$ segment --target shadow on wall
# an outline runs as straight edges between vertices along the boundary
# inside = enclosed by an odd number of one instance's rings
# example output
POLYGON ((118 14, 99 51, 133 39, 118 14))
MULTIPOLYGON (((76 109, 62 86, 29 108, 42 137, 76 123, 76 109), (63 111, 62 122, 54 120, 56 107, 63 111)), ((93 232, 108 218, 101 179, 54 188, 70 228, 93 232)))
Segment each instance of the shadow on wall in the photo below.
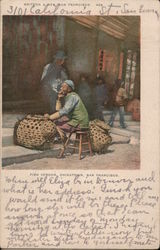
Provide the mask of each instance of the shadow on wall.
POLYGON ((32 16, 28 17, 24 16, 4 16, 3 19, 3 101, 14 100, 19 100, 30 99, 34 98, 38 90, 42 72, 44 65, 51 60, 55 52, 57 47, 56 42, 56 35, 54 29, 55 19, 54 17, 32 16))

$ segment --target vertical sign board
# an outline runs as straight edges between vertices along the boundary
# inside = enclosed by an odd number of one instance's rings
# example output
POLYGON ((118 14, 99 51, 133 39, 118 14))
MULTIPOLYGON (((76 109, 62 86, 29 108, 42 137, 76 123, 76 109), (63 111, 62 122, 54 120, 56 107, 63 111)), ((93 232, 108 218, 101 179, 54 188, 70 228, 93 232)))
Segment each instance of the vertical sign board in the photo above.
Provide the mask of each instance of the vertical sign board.
POLYGON ((106 63, 106 50, 104 50, 100 48, 99 50, 98 65, 98 71, 103 71, 104 72, 105 71, 106 63))

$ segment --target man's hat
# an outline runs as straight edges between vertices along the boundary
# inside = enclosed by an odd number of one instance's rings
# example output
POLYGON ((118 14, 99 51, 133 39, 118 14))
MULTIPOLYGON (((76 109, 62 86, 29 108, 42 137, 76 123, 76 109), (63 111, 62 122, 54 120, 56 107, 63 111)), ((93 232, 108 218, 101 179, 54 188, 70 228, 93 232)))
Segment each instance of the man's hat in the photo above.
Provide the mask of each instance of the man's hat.
POLYGON ((60 50, 58 51, 57 51, 55 56, 53 57, 56 59, 66 59, 67 57, 64 52, 65 51, 60 50))
POLYGON ((75 89, 74 82, 71 80, 65 80, 64 83, 65 83, 70 87, 71 87, 73 91, 75 89))

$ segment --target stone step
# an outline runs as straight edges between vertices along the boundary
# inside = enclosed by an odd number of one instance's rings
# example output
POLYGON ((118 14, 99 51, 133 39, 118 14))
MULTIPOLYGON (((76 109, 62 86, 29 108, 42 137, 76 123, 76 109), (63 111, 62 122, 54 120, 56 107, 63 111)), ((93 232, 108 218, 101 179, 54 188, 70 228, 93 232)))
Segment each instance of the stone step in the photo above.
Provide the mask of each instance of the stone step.
POLYGON ((11 128, 3 128, 2 131, 2 146, 5 147, 14 145, 13 134, 13 130, 15 129, 11 128))
MULTIPOLYGON (((2 131, 2 146, 5 147, 14 145, 13 138, 13 134, 14 128, 13 128, 15 124, 18 119, 16 118, 23 118, 21 117, 14 116, 13 119, 13 120, 8 121, 7 126, 9 128, 3 128, 2 131)), ((127 128, 125 130, 127 131, 140 133, 140 123, 138 122, 132 121, 128 121, 126 122, 127 128)), ((120 126, 119 121, 115 121, 114 124, 114 128, 113 126, 112 131, 115 127, 116 128, 120 130, 116 130, 116 131, 120 131, 120 134, 123 134, 124 137, 126 134, 126 132, 124 132, 124 129, 121 129, 118 127, 120 126)), ((6 126, 6 123, 5 124, 6 126)), ((128 133, 127 134, 128 136, 128 133)))
POLYGON ((135 132, 140 133, 140 126, 128 126, 128 124, 126 128, 128 131, 132 131, 135 132))
MULTIPOLYGON (((13 128, 15 124, 18 120, 20 120, 25 116, 27 115, 23 113, 8 114, 6 113, 3 114, 2 123, 2 127, 5 128, 13 128)), ((140 122, 134 121, 133 122, 132 117, 130 113, 129 113, 125 115, 125 120, 128 126, 140 125, 140 122)), ((119 126, 119 115, 117 115, 115 119, 114 125, 115 127, 119 126)), ((104 115, 105 122, 108 122, 110 118, 110 114, 106 114, 108 115, 104 115)), ((106 112, 110 112, 112 111, 108 111, 106 112)))
MULTIPOLYGON (((26 114, 22 113, 16 114, 9 114, 5 113, 4 115, 3 113, 2 122, 2 127, 5 128, 14 128, 16 122, 20 120, 25 117, 28 113, 26 114)), ((34 114, 39 114, 38 112, 34 114)))
MULTIPOLYGON (((117 136, 123 139, 122 141, 126 141, 125 140, 127 141, 125 142, 122 143, 128 143, 132 145, 136 145, 140 144, 140 132, 138 131, 133 131, 125 129, 117 128, 111 128, 111 131, 110 132, 113 139, 116 135, 117 136)), ((119 143, 119 144, 123 144, 121 143, 119 143)))
MULTIPOLYGON (((139 125, 135 125, 129 126, 131 125, 127 122, 125 122, 126 126, 126 130, 135 132, 139 132, 140 134, 140 126, 139 125)), ((119 122, 116 123, 115 121, 113 128, 120 128, 120 126, 119 122)))
POLYGON ((140 133, 140 127, 132 126, 128 126, 125 128, 129 131, 133 132, 140 133))
MULTIPOLYGON (((14 146, 13 131, 13 129, 9 128, 11 129, 3 129, 2 145, 4 147, 14 146)), ((128 136, 125 136, 123 132, 123 135, 115 134, 112 133, 112 137, 115 139, 113 140, 124 141, 122 142, 126 141, 124 142, 128 141, 128 136)))
MULTIPOLYGON (((124 122, 128 125, 126 126, 135 127, 140 127, 140 122, 138 121, 126 121, 124 122)), ((114 123, 114 127, 116 127, 120 126, 120 124, 119 120, 115 120, 114 123)), ((108 123, 108 121, 104 121, 107 123, 108 123)))
MULTIPOLYGON (((103 114, 106 115, 111 115, 112 114, 112 110, 103 110, 103 114)), ((132 115, 132 113, 130 112, 125 112, 125 115, 132 115)))
POLYGON ((118 128, 112 127, 114 128, 110 128, 112 129, 110 130, 112 134, 121 135, 121 136, 130 137, 128 138, 134 137, 138 139, 140 139, 140 135, 139 131, 134 131, 126 129, 118 128))
MULTIPOLYGON (((61 144, 54 144, 53 149, 49 150, 42 151, 38 150, 33 150, 22 147, 21 146, 13 145, 13 129, 3 129, 3 135, 2 142, 3 140, 2 155, 2 165, 3 167, 7 167, 9 165, 20 163, 33 161, 33 160, 45 158, 50 157, 50 158, 59 156, 60 148, 62 147, 61 144)), ((131 139, 132 140, 132 144, 137 144, 137 139, 139 143, 139 133, 132 132, 124 129, 112 128, 111 129, 112 144, 125 144, 130 143, 131 139)))
POLYGON ((112 144, 126 144, 130 142, 130 138, 128 136, 124 136, 111 133, 110 134, 112 138, 112 144))
POLYGON ((18 111, 23 110, 24 112, 24 110, 28 112, 29 111, 30 113, 33 109, 34 113, 36 110, 40 110, 42 109, 43 111, 43 102, 42 100, 38 100, 40 101, 38 102, 34 100, 22 100, 20 101, 4 101, 3 104, 3 110, 18 111))
MULTIPOLYGON (((132 115, 130 114, 125 114, 124 117, 125 121, 132 121, 132 115)), ((111 114, 105 114, 103 113, 104 120, 107 122, 108 122, 111 116, 111 114)), ((115 121, 119 121, 119 115, 118 113, 115 117, 115 121)))
POLYGON ((8 165, 20 163, 29 162, 34 160, 39 159, 50 157, 50 158, 59 156, 58 155, 60 150, 60 144, 59 146, 55 144, 55 147, 51 150, 40 151, 38 150, 33 150, 18 146, 13 146, 3 147, 2 150, 2 166, 4 167, 8 165))
POLYGON ((5 128, 12 128, 16 125, 15 124, 17 121, 22 119, 22 118, 26 115, 22 113, 16 114, 9 114, 5 113, 4 115, 3 113, 2 122, 2 127, 5 128))
MULTIPOLYGON (((23 147, 14 145, 10 146, 3 147, 2 150, 2 166, 5 167, 6 167, 13 164, 28 162, 35 160, 50 157, 48 158, 56 157, 58 156, 61 148, 62 147, 61 144, 54 144, 54 146, 52 150, 44 150, 46 151, 34 150, 28 149, 23 147)), ((111 133, 112 139, 112 144, 126 144, 130 141, 128 137, 114 134, 111 133)), ((68 150, 66 152, 67 155, 67 152, 71 152, 68 150)))

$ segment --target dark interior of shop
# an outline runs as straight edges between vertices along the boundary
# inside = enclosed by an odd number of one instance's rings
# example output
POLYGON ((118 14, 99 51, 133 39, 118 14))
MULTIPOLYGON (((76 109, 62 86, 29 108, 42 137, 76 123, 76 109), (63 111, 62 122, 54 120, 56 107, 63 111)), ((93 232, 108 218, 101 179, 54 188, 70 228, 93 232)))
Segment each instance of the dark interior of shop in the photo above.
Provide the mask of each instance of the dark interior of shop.
POLYGON ((2 81, 3 99, 3 111, 15 111, 19 110, 29 112, 43 112, 43 105, 41 93, 41 78, 44 66, 52 61, 57 50, 63 50, 67 55, 67 59, 65 62, 65 67, 70 79, 72 79, 77 87, 79 85, 81 75, 85 76, 91 89, 94 89, 96 76, 98 74, 103 78, 108 90, 108 102, 104 108, 110 109, 112 100, 111 95, 112 87, 116 79, 124 80, 129 100, 137 99, 140 100, 140 17, 136 16, 74 16, 70 17, 60 16, 3 16, 3 77, 2 81))

